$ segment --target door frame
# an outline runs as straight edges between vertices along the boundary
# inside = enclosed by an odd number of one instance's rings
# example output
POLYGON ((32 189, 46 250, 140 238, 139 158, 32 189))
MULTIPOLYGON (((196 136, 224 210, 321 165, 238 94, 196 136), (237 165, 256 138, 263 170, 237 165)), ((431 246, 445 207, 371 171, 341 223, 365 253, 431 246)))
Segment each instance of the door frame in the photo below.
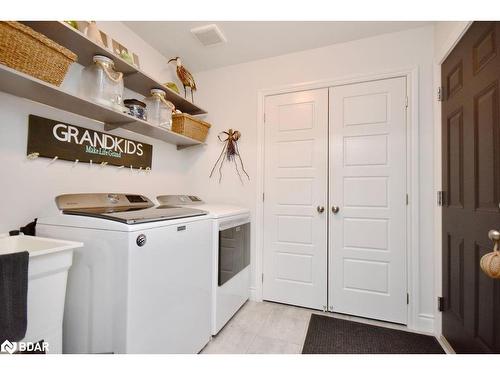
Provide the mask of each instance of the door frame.
MULTIPOLYGON (((433 65, 433 90, 434 98, 433 102, 434 116, 434 183, 435 194, 442 189, 442 116, 441 103, 437 98, 438 89, 441 85, 441 65, 451 52, 472 24, 471 20, 463 24, 462 28, 456 29, 454 33, 450 35, 440 53, 440 55, 435 56, 435 61, 433 65)), ((435 322, 434 332, 443 342, 448 343, 442 334, 442 313, 438 310, 437 297, 442 296, 442 212, 441 208, 437 203, 437 197, 434 201, 434 220, 435 224, 434 243, 435 252, 434 263, 434 288, 435 294, 434 296, 435 306, 434 310, 435 322)), ((451 345, 447 346, 452 350, 451 345)))
POLYGON ((433 332, 433 316, 419 313, 420 297, 419 281, 421 280, 418 260, 419 252, 419 141, 418 135, 419 131, 419 70, 418 65, 394 71, 383 72, 367 75, 357 75, 331 80, 324 80, 295 84, 291 84, 273 88, 258 90, 257 129, 257 167, 256 179, 257 183, 256 206, 256 252, 255 267, 256 285, 251 290, 251 299, 262 302, 263 288, 262 282, 264 239, 264 206, 263 202, 265 157, 264 152, 265 135, 264 128, 265 98, 268 96, 330 87, 400 77, 406 77, 407 87, 408 107, 406 119, 407 154, 406 183, 408 188, 409 202, 407 208, 406 238, 407 242, 407 290, 410 296, 408 307, 407 327, 416 331, 433 332))

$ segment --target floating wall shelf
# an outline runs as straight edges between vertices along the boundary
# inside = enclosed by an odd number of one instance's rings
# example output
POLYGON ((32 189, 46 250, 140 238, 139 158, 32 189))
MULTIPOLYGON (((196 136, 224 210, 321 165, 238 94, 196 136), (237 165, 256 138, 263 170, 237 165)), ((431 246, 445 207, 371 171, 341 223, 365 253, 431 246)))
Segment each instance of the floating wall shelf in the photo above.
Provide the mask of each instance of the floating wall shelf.
POLYGON ((53 21, 20 21, 24 24, 45 35, 56 42, 77 54, 79 58, 77 62, 85 66, 92 64, 94 55, 98 54, 108 56, 114 60, 116 70, 124 73, 124 85, 129 89, 145 96, 149 96, 151 88, 160 88, 166 91, 167 95, 166 98, 174 104, 180 111, 193 115, 206 114, 207 112, 166 87, 120 57, 117 56, 107 49, 95 43, 84 34, 63 22, 53 21))
POLYGON ((0 90, 7 93, 79 115, 104 123, 106 130, 111 130, 119 127, 137 133, 169 143, 175 144, 180 149, 191 146, 202 144, 201 142, 171 131, 162 129, 142 120, 136 118, 127 114, 118 112, 114 110, 70 93, 60 88, 35 78, 2 65, 0 65, 0 90))

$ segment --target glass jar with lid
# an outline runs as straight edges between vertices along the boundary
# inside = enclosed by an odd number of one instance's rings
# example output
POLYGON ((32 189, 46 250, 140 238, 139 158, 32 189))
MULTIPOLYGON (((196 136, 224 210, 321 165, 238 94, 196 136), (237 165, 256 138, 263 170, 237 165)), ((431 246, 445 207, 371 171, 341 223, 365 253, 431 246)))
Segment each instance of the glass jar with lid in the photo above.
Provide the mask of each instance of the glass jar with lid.
POLYGON ((175 109, 175 106, 170 101, 166 100, 166 92, 161 89, 152 89, 150 92, 151 96, 145 99, 145 101, 147 108, 147 115, 148 121, 154 125, 162 127, 171 130, 172 126, 172 113, 175 109))
POLYGON ((128 114, 142 120, 147 120, 146 108, 146 104, 143 102, 136 99, 125 99, 124 102, 125 107, 128 108, 128 114))
POLYGON ((108 57, 96 54, 93 58, 93 64, 84 68, 82 72, 82 80, 80 86, 80 91, 81 95, 98 103, 122 112, 125 110, 123 103, 123 94, 124 90, 123 73, 114 70, 114 62, 108 57))

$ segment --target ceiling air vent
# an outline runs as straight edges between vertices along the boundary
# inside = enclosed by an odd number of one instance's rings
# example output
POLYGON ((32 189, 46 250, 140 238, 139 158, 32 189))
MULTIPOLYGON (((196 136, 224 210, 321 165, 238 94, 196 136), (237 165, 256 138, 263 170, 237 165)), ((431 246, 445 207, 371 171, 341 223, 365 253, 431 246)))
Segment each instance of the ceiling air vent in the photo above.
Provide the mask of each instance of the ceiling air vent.
POLYGON ((207 46, 212 46, 227 42, 226 41, 226 38, 216 24, 212 24, 208 25, 190 29, 191 33, 200 41, 202 45, 207 46))

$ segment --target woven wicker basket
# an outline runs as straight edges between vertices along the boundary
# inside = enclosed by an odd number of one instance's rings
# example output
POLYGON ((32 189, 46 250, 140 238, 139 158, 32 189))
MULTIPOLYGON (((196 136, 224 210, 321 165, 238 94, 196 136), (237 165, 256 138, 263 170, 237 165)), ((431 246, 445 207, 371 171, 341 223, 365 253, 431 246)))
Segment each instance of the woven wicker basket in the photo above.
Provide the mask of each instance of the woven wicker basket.
POLYGON ((61 84, 66 74, 71 63, 77 61, 77 55, 43 35, 24 25, 18 22, 10 21, 0 21, 0 63, 16 70, 57 86, 61 84))
POLYGON ((204 142, 207 136, 208 131, 211 126, 210 124, 197 118, 187 114, 174 114, 173 116, 172 131, 186 136, 195 139, 199 141, 204 142))

